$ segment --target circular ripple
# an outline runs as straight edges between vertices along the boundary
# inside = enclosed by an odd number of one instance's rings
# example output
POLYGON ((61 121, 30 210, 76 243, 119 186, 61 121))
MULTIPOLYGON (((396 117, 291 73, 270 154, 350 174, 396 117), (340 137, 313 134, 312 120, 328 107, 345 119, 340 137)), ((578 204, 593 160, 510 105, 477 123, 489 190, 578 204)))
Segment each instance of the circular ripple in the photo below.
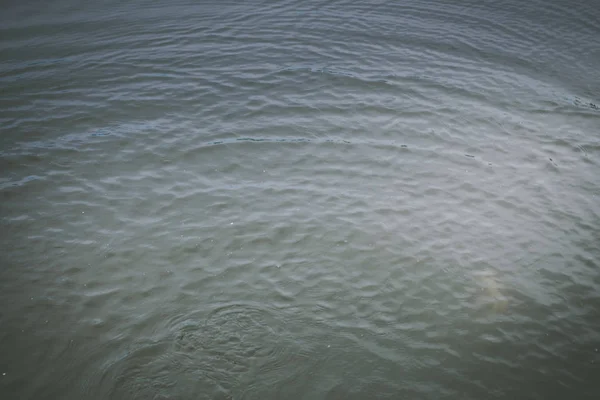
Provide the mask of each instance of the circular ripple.
POLYGON ((308 372, 318 359, 311 348, 295 340, 287 328, 287 323, 278 319, 270 309, 245 304, 230 304, 213 310, 210 314, 194 313, 171 321, 169 337, 155 342, 140 343, 124 357, 106 368, 102 384, 104 392, 112 399, 185 398, 256 398, 266 394, 272 394, 289 381, 295 381, 308 372))

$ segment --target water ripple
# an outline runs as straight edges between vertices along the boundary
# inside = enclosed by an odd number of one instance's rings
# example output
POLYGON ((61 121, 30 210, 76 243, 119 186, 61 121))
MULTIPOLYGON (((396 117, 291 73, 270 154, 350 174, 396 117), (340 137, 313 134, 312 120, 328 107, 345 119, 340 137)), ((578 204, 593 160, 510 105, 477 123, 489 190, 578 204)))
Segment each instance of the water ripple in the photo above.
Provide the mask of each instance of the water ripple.
POLYGON ((10 3, 0 18, 0 85, 0 182, 2 234, 0 255, 1 331, 0 390, 15 398, 211 399, 326 398, 512 398, 595 398, 596 384, 589 378, 600 361, 598 349, 600 181, 598 39, 599 13, 592 3, 443 1, 361 2, 347 0, 311 1, 194 2, 178 0, 166 5, 146 0, 123 3, 108 0, 84 7, 71 1, 10 3))

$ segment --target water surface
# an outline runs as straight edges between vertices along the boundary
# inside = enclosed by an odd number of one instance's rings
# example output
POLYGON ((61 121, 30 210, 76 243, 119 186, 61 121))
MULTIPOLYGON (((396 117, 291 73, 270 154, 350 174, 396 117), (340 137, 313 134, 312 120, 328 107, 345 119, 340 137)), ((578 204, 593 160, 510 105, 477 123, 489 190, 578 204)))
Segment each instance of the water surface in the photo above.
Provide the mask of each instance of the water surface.
POLYGON ((141 0, 88 2, 56 1, 7 2, 0 17, 0 375, 0 396, 8 399, 600 399, 600 8, 592 1, 327 1, 161 2, 141 0))

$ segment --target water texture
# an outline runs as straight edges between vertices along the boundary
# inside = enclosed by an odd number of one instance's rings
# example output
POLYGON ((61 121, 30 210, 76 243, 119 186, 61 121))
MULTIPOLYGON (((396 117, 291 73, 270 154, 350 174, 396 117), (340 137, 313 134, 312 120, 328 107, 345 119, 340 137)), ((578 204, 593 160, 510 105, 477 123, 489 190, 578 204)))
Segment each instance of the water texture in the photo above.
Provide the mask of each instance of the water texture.
POLYGON ((0 26, 0 399, 567 399, 600 399, 600 8, 594 0, 472 1, 467 0, 351 1, 95 1, 4 1, 0 26))

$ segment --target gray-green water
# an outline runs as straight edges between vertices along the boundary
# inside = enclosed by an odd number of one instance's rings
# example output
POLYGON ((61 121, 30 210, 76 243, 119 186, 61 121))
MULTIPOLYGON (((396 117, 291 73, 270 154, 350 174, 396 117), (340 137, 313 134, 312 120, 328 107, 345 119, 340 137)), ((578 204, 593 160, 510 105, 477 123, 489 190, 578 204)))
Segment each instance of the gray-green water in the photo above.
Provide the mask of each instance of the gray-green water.
POLYGON ((599 399, 600 389, 600 5, 594 1, 470 1, 466 0, 352 1, 65 1, 3 1, 0 17, 0 399, 599 399))

